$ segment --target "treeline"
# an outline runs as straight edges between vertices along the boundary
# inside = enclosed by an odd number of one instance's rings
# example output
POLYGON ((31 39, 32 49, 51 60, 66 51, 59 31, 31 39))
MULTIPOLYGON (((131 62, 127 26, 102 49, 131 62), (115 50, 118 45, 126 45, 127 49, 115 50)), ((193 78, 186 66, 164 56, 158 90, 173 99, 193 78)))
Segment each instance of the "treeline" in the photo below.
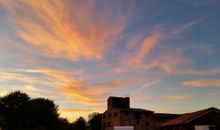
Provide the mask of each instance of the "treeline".
POLYGON ((88 116, 88 122, 82 117, 80 117, 75 121, 71 123, 66 120, 68 119, 62 118, 60 117, 58 111, 58 106, 54 104, 54 102, 53 101, 48 99, 42 98, 31 99, 26 93, 23 93, 19 91, 15 91, 8 94, 2 97, 0 97, 0 130, 55 130, 101 130, 101 115, 97 113, 93 113, 88 116))

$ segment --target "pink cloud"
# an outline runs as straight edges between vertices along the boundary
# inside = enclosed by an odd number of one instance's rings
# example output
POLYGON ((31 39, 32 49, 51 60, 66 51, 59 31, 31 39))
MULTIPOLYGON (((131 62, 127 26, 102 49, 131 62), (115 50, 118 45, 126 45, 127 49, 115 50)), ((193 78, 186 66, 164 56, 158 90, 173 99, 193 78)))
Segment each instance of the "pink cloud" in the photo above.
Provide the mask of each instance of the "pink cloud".
POLYGON ((220 87, 220 79, 204 79, 200 80, 195 80, 182 82, 182 85, 192 87, 200 87, 198 88, 203 87, 220 87))
POLYGON ((188 75, 196 75, 200 76, 205 75, 215 75, 220 74, 220 68, 214 68, 216 69, 205 70, 191 69, 187 69, 179 70, 175 73, 177 74, 188 75))
POLYGON ((126 26, 126 20, 125 18, 119 2, 116 2, 114 8, 113 12, 108 10, 110 5, 106 4, 102 11, 94 12, 94 4, 90 1, 79 3, 76 2, 72 4, 72 10, 68 8, 68 1, 49 1, 45 0, 31 1, 27 0, 21 1, 14 1, 10 0, 6 1, 1 0, 1 4, 7 9, 8 14, 7 18, 9 22, 12 26, 16 33, 17 37, 18 37, 27 43, 27 45, 33 47, 32 51, 35 51, 35 53, 45 56, 66 59, 76 61, 74 60, 87 59, 87 60, 94 59, 101 59, 107 50, 113 46, 114 46, 115 41, 119 36, 121 32, 126 26), (114 19, 110 19, 109 15, 114 14, 116 18, 114 19), (84 4, 83 8, 81 4, 84 4), (118 13, 114 13, 115 10, 118 13))
POLYGON ((188 99, 192 97, 192 94, 185 94, 181 95, 177 95, 171 96, 166 96, 167 99, 172 100, 184 100, 188 99))

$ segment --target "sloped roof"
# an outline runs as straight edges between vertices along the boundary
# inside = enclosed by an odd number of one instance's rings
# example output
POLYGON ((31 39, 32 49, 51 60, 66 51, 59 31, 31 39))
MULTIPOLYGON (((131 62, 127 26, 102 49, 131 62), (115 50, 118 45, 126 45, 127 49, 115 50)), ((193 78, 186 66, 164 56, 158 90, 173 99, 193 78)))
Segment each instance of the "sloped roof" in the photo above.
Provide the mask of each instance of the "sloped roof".
POLYGON ((181 114, 177 114, 167 113, 154 113, 154 116, 157 117, 174 117, 181 116, 181 114))
POLYGON ((135 112, 148 112, 153 113, 153 111, 144 109, 136 108, 131 108, 127 109, 120 109, 120 111, 124 111, 135 112))
POLYGON ((213 111, 216 111, 220 113, 220 110, 216 108, 212 107, 210 108, 205 109, 190 113, 183 114, 183 115, 178 117, 174 119, 164 123, 165 124, 160 125, 163 127, 166 126, 181 125, 182 125, 191 121, 203 115, 213 111))

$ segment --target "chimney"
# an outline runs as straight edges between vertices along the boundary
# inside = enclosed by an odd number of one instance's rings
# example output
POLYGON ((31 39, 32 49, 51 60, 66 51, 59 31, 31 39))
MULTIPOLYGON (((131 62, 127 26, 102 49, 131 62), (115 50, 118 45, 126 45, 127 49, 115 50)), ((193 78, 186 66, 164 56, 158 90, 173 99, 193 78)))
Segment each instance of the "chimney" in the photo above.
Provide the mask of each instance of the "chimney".
POLYGON ((110 97, 112 96, 109 97, 107 103, 108 101, 108 109, 113 108, 125 109, 129 109, 130 107, 130 101, 129 97, 110 97))

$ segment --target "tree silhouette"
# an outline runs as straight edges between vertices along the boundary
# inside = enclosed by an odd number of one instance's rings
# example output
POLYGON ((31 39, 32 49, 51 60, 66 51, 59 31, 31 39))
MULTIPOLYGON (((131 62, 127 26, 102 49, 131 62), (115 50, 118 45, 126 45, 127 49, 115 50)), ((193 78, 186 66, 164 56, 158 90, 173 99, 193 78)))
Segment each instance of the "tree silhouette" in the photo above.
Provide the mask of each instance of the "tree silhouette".
POLYGON ((70 129, 77 130, 86 130, 86 122, 84 118, 83 117, 79 117, 72 125, 72 128, 70 129))
POLYGON ((1 104, 2 104, 6 107, 10 109, 16 109, 20 107, 21 105, 31 99, 30 98, 26 93, 23 93, 19 91, 14 91, 16 92, 12 92, 8 94, 7 95, 2 97, 1 100, 1 104))
POLYGON ((38 126, 45 127, 55 127, 59 121, 58 119, 59 115, 57 111, 58 111, 58 107, 55 105, 53 101, 47 99, 41 98, 36 98, 38 99, 33 99, 23 104, 22 108, 21 123, 24 126, 30 128, 34 128, 38 126))
MULTIPOLYGON (((2 97, 0 97, 0 127, 4 130, 86 130, 87 127, 85 119, 83 117, 79 117, 75 122, 70 125, 66 118, 60 118, 58 112, 58 106, 54 104, 55 103, 51 100, 43 98, 30 99, 30 97, 25 93, 23 93, 19 91, 15 91, 8 94, 2 97)), ((98 113, 93 113, 88 116, 89 120, 88 122, 90 130, 101 130, 101 115, 98 113)))
POLYGON ((88 119, 88 124, 91 130, 101 130, 101 114, 94 112, 96 113, 89 114, 88 119))
POLYGON ((26 102, 30 100, 30 97, 26 94, 19 91, 15 91, 10 93, 5 96, 3 96, 0 100, 0 113, 8 123, 8 129, 11 130, 9 129, 14 129, 18 124, 19 126, 20 115, 21 117, 20 108, 25 102, 26 102))
POLYGON ((60 118, 58 112, 58 106, 54 104, 54 102, 50 100, 42 98, 32 99, 30 99, 28 95, 19 91, 15 91, 8 94, 7 95, 0 98, 0 126, 3 127, 3 130, 65 130, 63 129, 68 130, 67 129, 69 125, 68 121, 64 118, 60 118))

